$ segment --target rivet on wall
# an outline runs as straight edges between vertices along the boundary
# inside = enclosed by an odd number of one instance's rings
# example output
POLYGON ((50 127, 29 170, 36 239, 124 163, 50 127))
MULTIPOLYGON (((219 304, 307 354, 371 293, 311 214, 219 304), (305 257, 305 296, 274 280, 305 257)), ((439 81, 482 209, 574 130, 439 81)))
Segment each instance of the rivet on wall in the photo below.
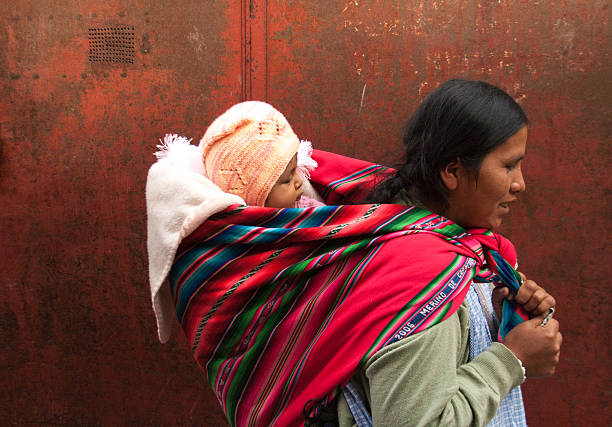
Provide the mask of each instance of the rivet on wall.
POLYGON ((116 26, 114 27, 105 27, 89 28, 89 62, 96 62, 119 63, 128 63, 132 64, 134 60, 135 45, 134 38, 134 27, 130 26, 116 26))

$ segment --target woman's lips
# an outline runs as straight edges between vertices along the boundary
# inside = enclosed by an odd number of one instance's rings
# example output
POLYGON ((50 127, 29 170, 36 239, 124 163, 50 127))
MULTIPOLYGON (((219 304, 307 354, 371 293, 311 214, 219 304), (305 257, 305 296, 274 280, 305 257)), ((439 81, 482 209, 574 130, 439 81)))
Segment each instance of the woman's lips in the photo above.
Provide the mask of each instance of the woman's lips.
POLYGON ((508 205, 509 204, 503 203, 498 206, 501 208, 502 214, 504 214, 504 215, 509 213, 510 209, 508 205))

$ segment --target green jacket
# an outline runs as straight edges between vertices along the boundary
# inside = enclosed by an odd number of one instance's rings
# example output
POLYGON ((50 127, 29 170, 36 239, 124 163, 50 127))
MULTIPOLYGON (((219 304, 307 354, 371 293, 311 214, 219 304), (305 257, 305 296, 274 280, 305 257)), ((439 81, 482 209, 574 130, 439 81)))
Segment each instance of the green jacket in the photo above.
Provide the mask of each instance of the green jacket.
MULTIPOLYGON (((352 381, 371 410, 374 426, 482 426, 494 417, 500 402, 512 388, 522 383, 524 379, 523 371, 519 361, 509 349, 500 343, 494 343, 485 351, 469 362, 469 314, 466 301, 455 313, 443 322, 427 330, 406 338, 380 350, 370 358, 364 368, 353 377, 352 381)), ((344 397, 340 395, 337 409, 339 426, 354 426, 354 421, 344 397)))

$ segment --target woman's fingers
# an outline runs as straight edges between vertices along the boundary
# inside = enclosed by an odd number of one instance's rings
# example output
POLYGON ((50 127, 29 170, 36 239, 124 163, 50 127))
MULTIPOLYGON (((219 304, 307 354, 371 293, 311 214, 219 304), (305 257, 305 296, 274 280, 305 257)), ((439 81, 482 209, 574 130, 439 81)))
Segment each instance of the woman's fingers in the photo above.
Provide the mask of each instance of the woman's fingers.
POLYGON ((562 340, 562 336, 559 330, 559 322, 552 317, 544 327, 540 326, 546 315, 541 315, 518 325, 507 334, 504 343, 522 362, 526 369, 528 377, 536 377, 549 376, 553 374, 559 361, 562 340))
POLYGON ((496 286, 492 292, 492 302, 497 318, 500 319, 502 318, 502 304, 504 300, 509 298, 512 294, 510 291, 510 289, 505 286, 496 286))
POLYGON ((532 280, 525 280, 517 293, 515 301, 523 306, 525 310, 536 316, 548 311, 548 309, 555 306, 556 304, 554 297, 547 292, 535 282, 532 280))

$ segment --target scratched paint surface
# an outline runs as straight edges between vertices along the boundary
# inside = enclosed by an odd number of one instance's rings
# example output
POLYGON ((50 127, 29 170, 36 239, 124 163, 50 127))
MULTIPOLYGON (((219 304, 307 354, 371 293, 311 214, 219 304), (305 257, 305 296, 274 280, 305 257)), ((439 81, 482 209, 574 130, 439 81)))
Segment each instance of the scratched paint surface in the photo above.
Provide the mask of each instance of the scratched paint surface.
POLYGON ((530 426, 609 425, 609 312, 607 302, 610 176, 607 166, 610 156, 610 44, 608 2, 441 1, 275 0, 180 1, 164 6, 148 1, 64 2, 61 8, 28 0, 3 4, 0 32, 0 265, 0 339, 5 345, 0 357, 6 392, 0 400, 0 418, 15 424, 35 423, 69 425, 223 425, 223 418, 180 332, 164 346, 157 342, 147 285, 144 185, 156 140, 169 131, 199 139, 210 121, 231 104, 246 97, 268 100, 284 112, 300 137, 313 140, 314 146, 392 165, 401 159, 401 127, 420 101, 438 84, 454 76, 483 79, 502 86, 524 105, 531 122, 525 173, 529 189, 504 228, 519 249, 521 268, 557 297, 565 340, 564 351, 557 375, 547 380, 529 380, 524 387, 530 426), (87 28, 108 25, 133 25, 137 39, 134 65, 89 64, 87 28))
POLYGON ((224 420, 206 381, 193 360, 181 333, 168 345, 159 345, 147 287, 146 234, 144 191, 146 172, 158 139, 170 131, 200 137, 209 117, 241 98, 240 20, 232 20, 232 9, 241 2, 212 2, 204 9, 199 1, 183 1, 166 8, 149 1, 67 2, 60 7, 45 6, 43 1, 3 2, 0 33, 1 106, 0 111, 1 152, 0 161, 0 258, 1 342, 0 363, 5 391, 0 399, 0 419, 11 424, 72 425, 222 425, 224 420), (90 64, 88 60, 88 27, 131 25, 135 28, 135 64, 90 64))
POLYGON ((401 129, 420 101, 440 83, 456 76, 489 81, 504 88, 524 106, 531 122, 527 156, 524 167, 528 190, 503 229, 517 245, 521 269, 558 298, 558 314, 566 341, 557 374, 548 380, 528 380, 524 387, 529 425, 544 426, 609 425, 610 355, 608 296, 610 221, 610 158, 611 110, 609 9, 606 1, 579 2, 469 1, 315 1, 272 2, 269 8, 268 99, 283 109, 301 137, 312 140, 314 146, 392 165, 402 160, 401 129))

